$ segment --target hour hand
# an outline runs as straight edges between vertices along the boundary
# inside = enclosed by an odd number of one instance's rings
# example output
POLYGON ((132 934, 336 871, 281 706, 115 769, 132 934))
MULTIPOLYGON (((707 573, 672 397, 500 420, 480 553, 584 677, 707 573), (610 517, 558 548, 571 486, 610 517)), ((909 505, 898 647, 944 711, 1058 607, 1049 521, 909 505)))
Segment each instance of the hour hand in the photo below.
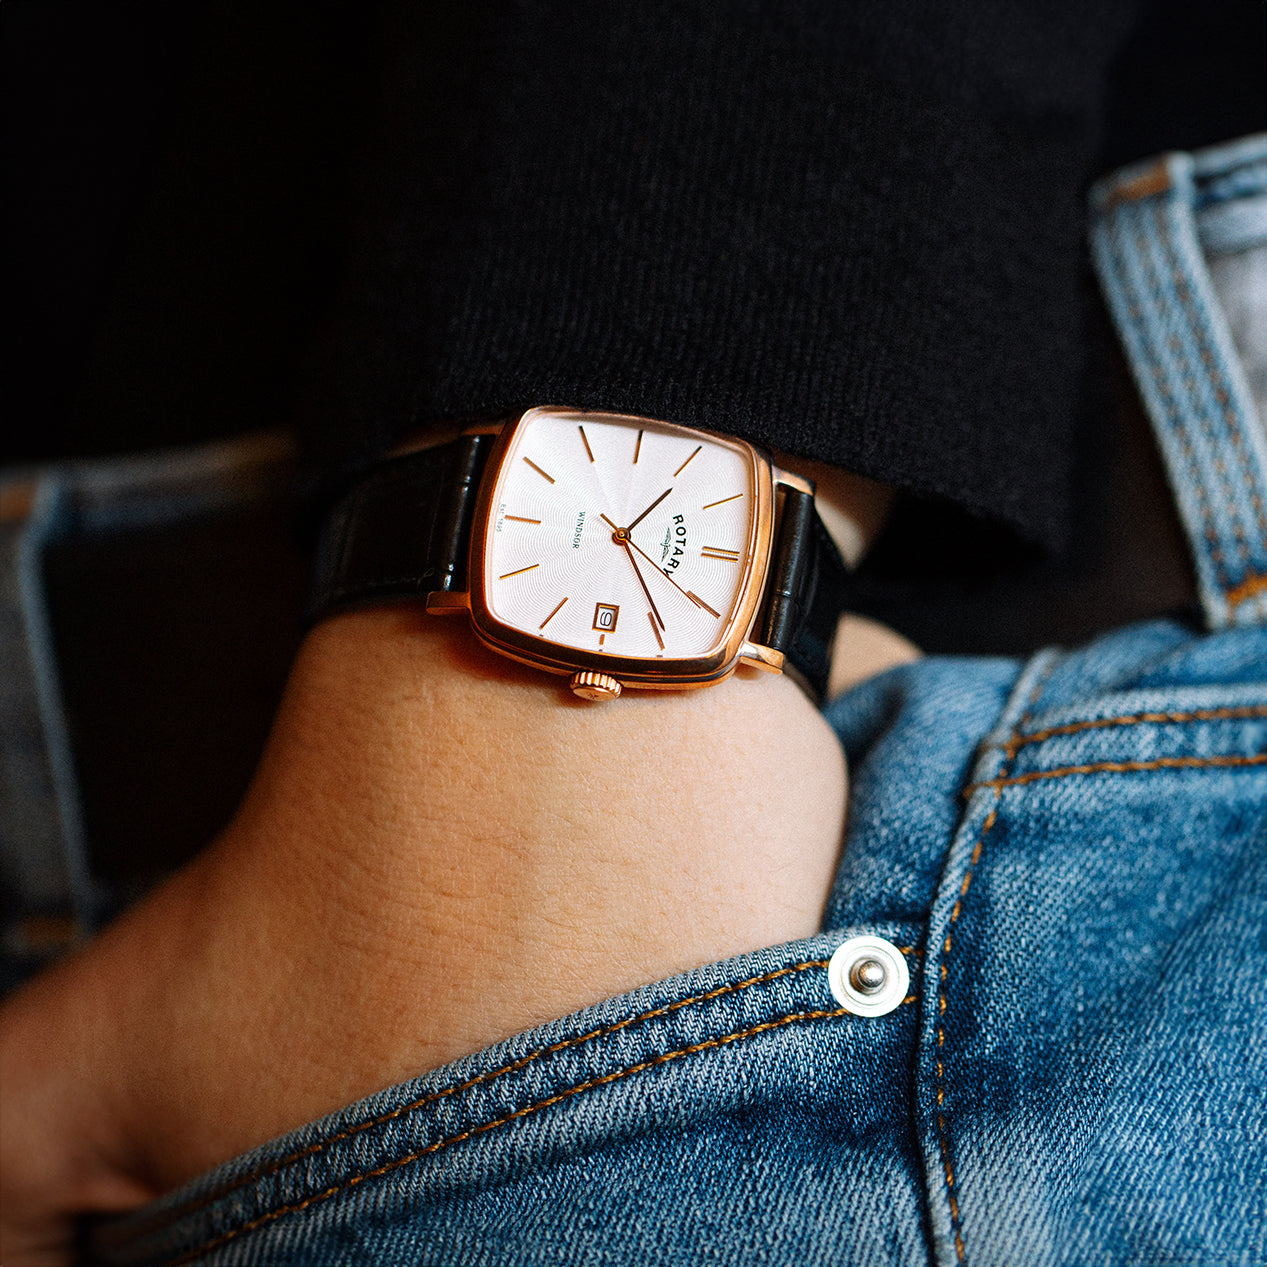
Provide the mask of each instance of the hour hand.
POLYGON ((639 515, 633 520, 629 524, 625 531, 630 534, 634 527, 668 496, 673 491, 671 486, 656 499, 639 515))

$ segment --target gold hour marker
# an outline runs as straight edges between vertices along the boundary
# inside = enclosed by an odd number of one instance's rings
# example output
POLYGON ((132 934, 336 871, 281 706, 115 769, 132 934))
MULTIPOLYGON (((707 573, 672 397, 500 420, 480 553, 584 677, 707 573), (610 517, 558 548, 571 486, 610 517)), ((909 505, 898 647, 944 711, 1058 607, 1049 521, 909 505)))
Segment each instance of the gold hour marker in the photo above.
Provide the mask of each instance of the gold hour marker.
POLYGON ((653 613, 648 610, 648 618, 661 651, 665 650, 665 645, 662 638, 653 613))
POLYGON ((587 439, 583 426, 577 426, 588 456, 592 464, 595 459, 587 439))
POLYGON ((563 600, 559 603, 539 625, 539 630, 544 629, 545 627, 569 600, 569 596, 565 596, 563 600))
POLYGON ((695 449, 674 473, 674 479, 678 476, 698 453, 702 449, 702 445, 698 445, 695 449))
POLYGON ((552 484, 556 482, 554 478, 547 473, 530 459, 524 455, 523 459, 530 467, 536 471, 548 481, 552 484))
POLYGON ((506 579, 521 574, 539 567, 539 564, 533 564, 510 573, 501 575, 498 579, 506 579))
POLYGON ((643 430, 639 430, 637 434, 633 463, 637 465, 643 436, 643 430))
POLYGON ((701 549, 701 557, 733 562, 738 562, 740 558, 739 552, 726 549, 708 546, 701 549))
POLYGON ((697 595, 688 590, 685 595, 704 610, 708 612, 716 618, 720 618, 720 614, 712 608, 697 595))
POLYGON ((510 520, 532 524, 539 524, 543 521, 537 519, 507 514, 503 518, 510 520))
POLYGON ((709 509, 719 505, 727 503, 743 496, 742 492, 723 499, 707 504, 702 507, 702 509, 709 509))
POLYGON ((605 641, 605 634, 600 634, 599 642, 599 646, 602 647, 605 641))

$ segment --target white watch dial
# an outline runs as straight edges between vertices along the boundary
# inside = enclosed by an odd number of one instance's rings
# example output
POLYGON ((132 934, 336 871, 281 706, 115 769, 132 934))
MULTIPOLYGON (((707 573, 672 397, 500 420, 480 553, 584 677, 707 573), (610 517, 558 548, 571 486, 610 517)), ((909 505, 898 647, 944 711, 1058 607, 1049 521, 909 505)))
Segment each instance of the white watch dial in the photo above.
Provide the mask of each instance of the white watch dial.
POLYGON ((492 501, 483 566, 487 604, 494 618, 529 636, 592 653, 649 659, 697 658, 711 653, 722 644, 748 575, 754 520, 754 463, 745 448, 664 424, 604 421, 601 416, 533 410, 521 423, 504 461, 492 501))

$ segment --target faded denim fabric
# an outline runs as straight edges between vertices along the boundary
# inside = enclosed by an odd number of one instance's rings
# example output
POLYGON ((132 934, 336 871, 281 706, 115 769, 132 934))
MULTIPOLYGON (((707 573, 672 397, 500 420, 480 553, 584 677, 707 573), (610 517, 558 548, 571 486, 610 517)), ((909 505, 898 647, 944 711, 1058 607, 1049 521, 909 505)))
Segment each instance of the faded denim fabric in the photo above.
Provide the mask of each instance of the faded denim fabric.
POLYGON ((1267 1174, 1267 632, 1256 626, 1205 636, 1181 622, 1159 622, 1031 663, 932 660, 887 674, 838 701, 830 712, 855 762, 850 832, 823 935, 650 986, 393 1089, 231 1164, 116 1229, 111 1262, 318 1263, 1072 1263, 1258 1263, 1267 1247, 1262 1175, 1267 1174), (880 1019, 844 1014, 826 987, 826 958, 853 932, 879 933, 904 949, 912 968, 912 1000, 880 1019))
MULTIPOLYGON (((69 716, 48 572, 50 561, 59 551, 96 560, 117 555, 139 577, 147 577, 147 535, 160 535, 205 521, 234 518, 255 505, 277 503, 290 473, 292 445, 284 435, 263 434, 171 452, 0 469, 0 994, 91 933, 131 895, 120 892, 95 868, 89 847, 73 716, 69 716)), ((119 666, 106 662, 100 671, 116 671, 119 666)), ((142 627, 137 638, 153 636, 142 627)))
POLYGON ((1267 188, 1267 137, 1199 156, 1172 156, 1109 181, 1096 192, 1093 249, 1111 307, 1155 425, 1195 553, 1204 611, 1115 631, 1080 649, 1015 660, 928 659, 871 680, 827 708, 849 756, 852 782, 847 838, 821 935, 703 968, 608 1001, 372 1097, 242 1157, 101 1232, 100 1253, 111 1264, 314 1264, 772 1263, 777 1264, 1263 1264, 1267 1254, 1267 443, 1199 244, 1207 211, 1225 263, 1267 242, 1267 221, 1251 205, 1267 188), (879 1018, 845 1013, 827 987, 827 959, 848 935, 883 936, 905 955, 912 981, 906 1001, 879 1018))
POLYGON ((1092 251, 1104 292, 1154 429, 1192 546, 1203 606, 1212 629, 1231 623, 1262 623, 1267 616, 1267 440, 1247 369, 1261 376, 1267 335, 1262 325, 1264 302, 1224 310, 1220 295, 1240 298, 1236 277, 1262 277, 1263 252, 1267 245, 1267 135, 1196 155, 1176 154, 1128 169, 1093 191, 1092 251), (1249 323, 1244 363, 1228 318, 1230 310, 1249 323))

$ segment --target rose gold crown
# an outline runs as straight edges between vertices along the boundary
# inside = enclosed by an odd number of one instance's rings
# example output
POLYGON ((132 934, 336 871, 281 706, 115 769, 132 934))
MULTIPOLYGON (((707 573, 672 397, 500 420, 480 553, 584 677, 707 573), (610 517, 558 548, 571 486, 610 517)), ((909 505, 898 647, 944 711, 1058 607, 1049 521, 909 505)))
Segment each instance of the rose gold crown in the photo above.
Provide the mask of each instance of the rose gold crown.
POLYGON ((621 694, 621 683, 616 679, 606 674, 592 671, 583 671, 575 673, 570 682, 570 688, 579 697, 593 701, 604 701, 616 698, 621 694))

